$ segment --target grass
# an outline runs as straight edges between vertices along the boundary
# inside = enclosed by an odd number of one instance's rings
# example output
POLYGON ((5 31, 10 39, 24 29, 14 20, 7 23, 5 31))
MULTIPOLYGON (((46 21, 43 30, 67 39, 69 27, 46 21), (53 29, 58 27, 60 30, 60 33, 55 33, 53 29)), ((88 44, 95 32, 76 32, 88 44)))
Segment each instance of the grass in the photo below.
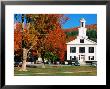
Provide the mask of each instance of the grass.
POLYGON ((14 74, 16 76, 96 76, 97 74, 97 69, 96 71, 97 68, 93 66, 61 66, 55 67, 47 65, 46 64, 46 68, 39 68, 41 67, 37 68, 29 68, 28 66, 27 70, 29 71, 19 71, 18 72, 19 68, 15 67, 14 74))

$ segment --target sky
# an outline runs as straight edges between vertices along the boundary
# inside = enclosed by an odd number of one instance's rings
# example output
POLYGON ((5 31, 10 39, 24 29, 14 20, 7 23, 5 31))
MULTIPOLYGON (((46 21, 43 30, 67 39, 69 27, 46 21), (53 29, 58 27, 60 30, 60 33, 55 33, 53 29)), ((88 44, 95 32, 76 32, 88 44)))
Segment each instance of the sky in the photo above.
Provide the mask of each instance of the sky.
POLYGON ((79 22, 81 18, 84 18, 86 21, 86 25, 93 24, 97 24, 97 14, 65 14, 65 17, 66 15, 69 19, 66 23, 62 25, 62 27, 63 29, 72 28, 79 26, 80 26, 80 22, 79 22))
MULTIPOLYGON (((22 17, 21 19, 22 15, 22 14, 14 14, 14 23, 18 22, 22 22, 22 17), (16 15, 17 15, 17 19, 16 20, 16 15)), ((26 20, 24 16, 24 23, 26 23, 26 20)))
MULTIPOLYGON (((97 24, 97 14, 64 14, 65 16, 69 18, 69 20, 67 20, 65 24, 62 25, 62 27, 63 29, 72 28, 80 26, 80 22, 79 22, 81 18, 84 18, 86 21, 86 25, 93 24, 97 24)), ((21 16, 21 14, 18 14, 18 18, 16 21, 15 17, 16 17, 14 14, 14 22, 21 22, 22 21, 21 16)), ((26 23, 26 19, 24 19, 25 24, 26 23)))

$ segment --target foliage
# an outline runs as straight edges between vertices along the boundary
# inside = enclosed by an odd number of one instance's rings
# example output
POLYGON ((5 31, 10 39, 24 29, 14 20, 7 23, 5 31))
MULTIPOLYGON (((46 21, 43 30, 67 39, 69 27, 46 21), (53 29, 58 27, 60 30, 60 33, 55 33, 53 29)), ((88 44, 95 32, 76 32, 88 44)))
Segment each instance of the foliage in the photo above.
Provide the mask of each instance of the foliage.
POLYGON ((59 14, 28 14, 26 15, 28 19, 29 17, 31 20, 30 21, 34 26, 35 30, 40 34, 47 34, 52 30, 56 29, 61 28, 61 21, 64 22, 67 20, 67 17, 63 16, 65 15, 59 14))
POLYGON ((56 61, 58 59, 57 55, 56 55, 51 52, 46 52, 44 56, 48 61, 56 61))
POLYGON ((96 42, 97 42, 97 31, 95 30, 87 30, 86 35, 87 33, 88 38, 96 42))
POLYGON ((21 43, 22 37, 22 24, 20 23, 16 23, 16 27, 14 29, 14 48, 15 50, 19 50, 21 48, 22 42, 21 43))
MULTIPOLYGON (((87 33, 88 38, 96 42, 97 42, 97 30, 93 29, 87 29, 86 35, 87 33)), ((78 30, 74 30, 71 32, 65 32, 67 36, 66 39, 67 37, 68 41, 70 41, 77 37, 78 33, 78 30), (73 38, 72 39, 72 37, 73 37, 73 38)))
POLYGON ((72 36, 76 37, 78 34, 78 30, 74 30, 71 32, 66 32, 66 35, 71 36, 72 36))
MULTIPOLYGON (((66 37, 64 37, 65 33, 61 31, 60 31, 61 29, 61 25, 64 24, 66 22, 66 20, 68 20, 68 18, 61 14, 21 14, 22 17, 22 22, 19 22, 20 23, 20 27, 18 27, 16 26, 16 29, 14 30, 14 33, 15 35, 14 36, 15 47, 16 49, 22 49, 22 48, 25 48, 29 50, 29 49, 32 49, 35 50, 36 53, 37 53, 37 55, 41 55, 42 53, 41 52, 47 52, 48 50, 47 49, 51 49, 50 47, 55 43, 57 43, 57 46, 55 47, 55 45, 54 45, 54 48, 52 48, 51 52, 52 51, 53 54, 56 55, 59 57, 63 60, 63 56, 62 56, 63 55, 63 52, 62 52, 63 48, 66 49, 64 48, 64 44, 65 44, 64 40, 61 39, 66 39, 66 37), (59 39, 57 39, 57 41, 56 40, 52 42, 52 39, 50 43, 45 43, 47 39, 51 39, 51 36, 53 37, 53 39, 55 38, 54 36, 56 36, 56 38, 59 38, 59 39), (48 46, 44 44, 48 44, 51 45, 51 46, 49 46, 49 48, 47 48, 48 46), (24 19, 26 19, 26 23, 24 23, 24 19), (53 50, 57 50, 57 51, 53 51, 53 50), (57 30, 57 29, 60 29, 60 30, 57 30), (61 51, 58 51, 58 50, 61 50, 61 51), (58 36, 57 34, 59 34, 58 36), (50 35, 49 37, 48 35, 50 35), (52 42, 52 44, 50 44, 52 42), (45 48, 47 48, 46 50, 45 48), (45 38, 48 37, 48 38, 45 38), (44 50, 44 51, 41 50, 44 50), (52 34, 54 34, 52 35, 52 34), (18 36, 18 35, 20 35, 18 36), (53 36, 53 35, 55 35, 53 36), (60 42, 62 42, 60 43, 60 42), (17 46, 17 45, 19 45, 17 46), (55 48, 57 48, 55 49, 55 48), (59 52, 57 53, 57 52, 59 52), (16 30, 17 29, 17 30, 16 30), (61 32, 61 33, 60 32, 61 32), (56 42, 55 41, 56 41, 56 42), (54 43, 53 42, 54 42, 54 43), (47 46, 47 47, 46 46, 47 46), (62 50, 61 50, 62 49, 62 50), (56 53, 55 52, 56 52, 56 53)), ((16 18, 17 18, 17 15, 16 18)), ((46 54, 44 53, 44 54, 46 54)), ((54 59, 55 59, 55 58, 54 59)))
MULTIPOLYGON (((89 24, 91 25, 86 25, 87 30, 87 34, 88 38, 96 42, 97 42, 97 24, 89 24)), ((68 42, 75 39, 78 34, 78 28, 80 27, 76 27, 74 28, 64 29, 65 35, 66 33, 67 42, 68 42)))
POLYGON ((65 45, 66 41, 66 36, 63 30, 59 29, 57 29, 55 30, 50 32, 48 36, 47 37, 45 47, 46 45, 46 50, 50 51, 57 55, 60 59, 62 61, 64 61, 64 56, 66 49, 66 43, 65 45))

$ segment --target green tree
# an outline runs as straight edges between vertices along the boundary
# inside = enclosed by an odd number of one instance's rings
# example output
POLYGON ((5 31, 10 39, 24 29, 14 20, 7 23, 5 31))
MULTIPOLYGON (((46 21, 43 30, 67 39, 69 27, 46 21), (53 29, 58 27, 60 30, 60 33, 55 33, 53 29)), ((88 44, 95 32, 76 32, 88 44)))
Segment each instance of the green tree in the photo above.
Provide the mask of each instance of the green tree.
POLYGON ((97 31, 95 30, 87 30, 86 35, 87 33, 88 38, 96 42, 97 42, 97 31))
POLYGON ((58 57, 58 56, 51 52, 46 52, 44 57, 49 61, 57 61, 58 57))

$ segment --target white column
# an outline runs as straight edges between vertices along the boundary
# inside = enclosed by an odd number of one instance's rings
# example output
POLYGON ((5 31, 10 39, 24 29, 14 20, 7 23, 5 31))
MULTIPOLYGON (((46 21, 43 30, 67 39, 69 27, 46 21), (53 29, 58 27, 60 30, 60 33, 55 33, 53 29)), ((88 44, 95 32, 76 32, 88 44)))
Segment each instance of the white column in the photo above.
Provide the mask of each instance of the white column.
POLYGON ((67 60, 70 60, 70 45, 67 45, 67 60))

